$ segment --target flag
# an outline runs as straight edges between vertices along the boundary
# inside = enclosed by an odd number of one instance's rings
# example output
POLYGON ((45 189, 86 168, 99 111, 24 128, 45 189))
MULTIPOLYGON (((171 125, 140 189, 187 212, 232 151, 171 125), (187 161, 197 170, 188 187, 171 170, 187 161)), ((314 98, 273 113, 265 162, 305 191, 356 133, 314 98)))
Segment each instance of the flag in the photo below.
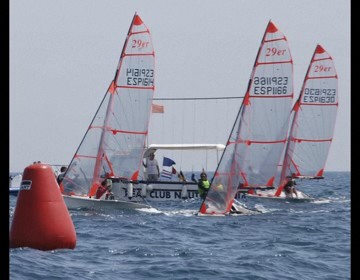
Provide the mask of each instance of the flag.
POLYGON ((180 170, 179 174, 178 175, 179 180, 183 182, 186 182, 187 181, 182 171, 180 170))
POLYGON ((161 177, 169 179, 173 178, 172 177, 172 171, 170 170, 163 169, 161 173, 161 177))
POLYGON ((172 174, 177 174, 177 170, 173 167, 172 168, 172 174))
POLYGON ((152 105, 152 113, 164 113, 164 107, 163 105, 153 104, 152 105))
POLYGON ((172 159, 165 157, 163 157, 163 166, 171 166, 175 164, 176 164, 172 159))

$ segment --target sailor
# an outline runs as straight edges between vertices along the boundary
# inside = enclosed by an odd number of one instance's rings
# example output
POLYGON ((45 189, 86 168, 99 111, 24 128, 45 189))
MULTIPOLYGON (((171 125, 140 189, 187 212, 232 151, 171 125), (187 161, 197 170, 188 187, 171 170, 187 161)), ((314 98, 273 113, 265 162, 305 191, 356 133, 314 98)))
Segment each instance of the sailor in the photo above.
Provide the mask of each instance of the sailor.
POLYGON ((237 206, 236 206, 233 204, 232 204, 230 212, 230 214, 244 214, 245 212, 246 211, 242 211, 241 207, 237 206))
POLYGON ((96 192, 96 199, 100 199, 106 191, 106 195, 105 199, 108 199, 112 197, 113 195, 111 191, 112 186, 112 182, 111 179, 105 179, 98 188, 96 192))
POLYGON ((205 199, 207 193, 210 187, 210 183, 207 178, 207 174, 203 171, 200 175, 200 180, 198 182, 198 190, 199 194, 202 199, 205 199))
POLYGON ((149 157, 146 162, 147 163, 143 163, 144 167, 147 168, 147 179, 150 181, 157 181, 159 177, 160 173, 160 171, 158 163, 153 152, 151 153, 150 153, 149 157))
POLYGON ((106 182, 107 187, 106 192, 105 199, 108 200, 112 200, 116 199, 114 197, 114 195, 112 191, 112 183, 111 179, 107 179, 106 182))
POLYGON ((298 196, 297 192, 295 188, 296 182, 294 178, 291 177, 293 176, 287 176, 287 182, 284 187, 284 189, 286 197, 290 197, 293 198, 295 193, 296 197, 297 199, 298 197, 298 196))
POLYGON ((65 173, 67 169, 67 168, 66 166, 62 166, 60 170, 60 173, 57 178, 57 182, 60 186, 60 184, 62 181, 64 177, 65 173))

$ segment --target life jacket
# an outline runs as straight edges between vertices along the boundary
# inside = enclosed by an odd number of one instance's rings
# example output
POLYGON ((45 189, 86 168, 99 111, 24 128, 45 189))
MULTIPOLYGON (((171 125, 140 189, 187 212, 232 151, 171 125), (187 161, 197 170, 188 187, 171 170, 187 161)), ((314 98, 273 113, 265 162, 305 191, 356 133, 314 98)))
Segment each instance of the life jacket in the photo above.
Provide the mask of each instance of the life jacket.
POLYGON ((96 193, 96 199, 98 199, 107 191, 107 187, 102 185, 100 185, 97 190, 96 193))
POLYGON ((293 179, 290 179, 286 184, 285 186, 287 187, 291 187, 297 184, 296 183, 293 179))
POLYGON ((297 183, 293 180, 291 179, 285 184, 284 188, 285 194, 289 194, 291 192, 291 188, 295 186, 296 184, 297 183))
POLYGON ((57 182, 60 186, 60 184, 62 181, 64 177, 65 173, 60 173, 57 178, 57 182))
POLYGON ((200 180, 198 184, 198 191, 200 195, 204 194, 205 190, 206 192, 208 191, 210 186, 210 182, 207 180, 204 181, 200 180))

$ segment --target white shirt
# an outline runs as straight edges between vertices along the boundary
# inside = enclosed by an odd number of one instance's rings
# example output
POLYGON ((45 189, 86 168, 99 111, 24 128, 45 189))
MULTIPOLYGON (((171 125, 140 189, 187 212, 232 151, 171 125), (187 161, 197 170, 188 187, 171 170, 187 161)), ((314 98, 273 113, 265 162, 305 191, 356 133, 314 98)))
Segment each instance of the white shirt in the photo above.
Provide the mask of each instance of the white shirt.
POLYGON ((158 163, 156 159, 155 158, 152 160, 148 159, 147 164, 147 173, 149 174, 153 174, 158 175, 158 168, 157 170, 158 163))

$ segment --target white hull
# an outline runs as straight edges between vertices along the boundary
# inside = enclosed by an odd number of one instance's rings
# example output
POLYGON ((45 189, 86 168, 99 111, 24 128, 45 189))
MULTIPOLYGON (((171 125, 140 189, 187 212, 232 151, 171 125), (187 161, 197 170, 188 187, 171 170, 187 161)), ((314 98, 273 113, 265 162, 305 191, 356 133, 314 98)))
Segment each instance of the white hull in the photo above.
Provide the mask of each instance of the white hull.
POLYGON ((184 185, 183 182, 172 182, 160 181, 157 183, 153 183, 145 184, 147 183, 132 184, 132 192, 131 189, 130 184, 121 183, 117 183, 113 182, 112 191, 116 197, 122 200, 127 201, 143 201, 143 199, 150 202, 175 201, 182 201, 185 199, 194 199, 199 198, 197 183, 188 183, 184 185))
MULTIPOLYGON (((112 191, 115 195, 117 199, 121 201, 132 202, 143 202, 145 198, 145 200, 150 202, 175 201, 182 201, 185 199, 194 199, 199 198, 198 189, 197 184, 192 182, 185 185, 181 182, 176 181, 170 182, 163 181, 159 181, 159 183, 151 183, 147 184, 141 183, 137 184, 133 184, 133 188, 132 192, 129 192, 129 184, 119 183, 113 182, 112 191), (131 193, 133 195, 128 195, 131 193)), ((10 194, 14 195, 18 195, 19 187, 10 187, 10 194)))
MULTIPOLYGON (((191 182, 184 185, 183 182, 173 181, 172 182, 160 181, 159 183, 139 184, 133 184, 132 196, 129 197, 128 184, 114 182, 113 185, 112 190, 118 200, 130 202, 143 202, 145 198, 145 200, 151 202, 176 201, 180 202, 186 199, 200 199, 198 192, 198 188, 196 183, 191 182)), ((15 187, 10 187, 10 194, 14 195, 18 195, 20 187, 19 186, 15 187)), ((237 193, 234 199, 241 199, 242 193, 237 193)))
POLYGON ((246 194, 246 197, 264 199, 284 200, 291 201, 310 201, 315 199, 298 190, 297 191, 298 196, 294 195, 293 197, 287 196, 285 194, 283 190, 280 194, 280 196, 275 196, 275 194, 276 190, 264 190, 262 191, 257 189, 256 194, 246 194))
POLYGON ((227 214, 223 214, 217 213, 220 211, 216 207, 212 209, 211 208, 211 207, 215 207, 210 204, 208 206, 210 207, 206 209, 209 213, 214 212, 211 214, 204 214, 200 212, 199 211, 198 216, 208 216, 215 217, 219 216, 236 215, 252 215, 261 213, 261 212, 256 210, 252 210, 248 208, 240 202, 239 201, 235 199, 232 206, 231 212, 227 214), (217 214, 212 214, 215 213, 217 214))
POLYGON ((131 202, 119 200, 109 200, 89 198, 88 197, 74 196, 63 195, 63 197, 68 209, 94 209, 98 210, 115 209, 132 209, 147 208, 151 208, 151 206, 146 204, 135 202, 131 202))

